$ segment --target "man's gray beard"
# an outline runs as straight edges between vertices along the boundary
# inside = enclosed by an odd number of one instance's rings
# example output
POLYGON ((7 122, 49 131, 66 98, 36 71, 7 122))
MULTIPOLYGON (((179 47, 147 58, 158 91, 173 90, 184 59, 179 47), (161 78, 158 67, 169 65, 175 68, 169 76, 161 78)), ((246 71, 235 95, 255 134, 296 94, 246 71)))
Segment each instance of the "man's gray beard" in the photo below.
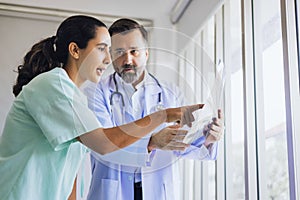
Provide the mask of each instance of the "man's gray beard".
POLYGON ((122 73, 121 76, 123 80, 127 83, 132 83, 137 80, 137 74, 135 73, 122 73))

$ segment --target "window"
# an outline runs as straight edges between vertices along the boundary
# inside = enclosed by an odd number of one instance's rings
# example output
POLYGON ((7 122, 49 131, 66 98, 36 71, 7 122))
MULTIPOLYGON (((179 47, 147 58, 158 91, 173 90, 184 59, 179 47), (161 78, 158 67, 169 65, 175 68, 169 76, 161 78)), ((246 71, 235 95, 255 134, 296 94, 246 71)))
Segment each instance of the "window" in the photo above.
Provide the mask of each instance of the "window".
POLYGON ((296 21, 297 21, 296 23, 298 35, 297 37, 298 45, 298 71, 299 87, 299 94, 300 92, 300 5, 299 1, 295 0, 296 10, 296 17, 297 17, 296 21))
POLYGON ((243 79, 242 52, 242 37, 241 16, 241 0, 231 0, 229 4, 230 6, 230 31, 231 41, 230 39, 231 49, 230 66, 226 65, 231 69, 230 76, 230 106, 231 110, 230 111, 231 115, 230 124, 231 129, 230 130, 231 139, 230 143, 231 147, 231 151, 229 156, 233 158, 231 159, 232 177, 232 192, 231 197, 234 199, 245 199, 245 176, 244 147, 244 108, 243 104, 244 102, 243 93, 244 83, 243 79))
MULTIPOLYGON (((294 64, 296 59, 300 60, 299 52, 300 44, 300 21, 299 17, 300 7, 299 2, 295 0, 297 9, 291 9, 293 5, 289 0, 226 0, 222 9, 218 10, 215 16, 211 17, 200 31, 199 35, 195 37, 195 41, 199 41, 200 49, 188 44, 182 55, 187 58, 195 60, 195 65, 202 74, 211 69, 203 52, 214 62, 213 71, 221 51, 225 59, 225 68, 229 69, 225 93, 225 114, 226 128, 224 148, 219 150, 219 155, 224 156, 224 159, 219 157, 216 162, 199 162, 185 163, 185 169, 193 170, 193 173, 189 173, 190 179, 184 179, 191 183, 195 183, 193 192, 187 188, 186 193, 193 193, 183 196, 198 199, 270 199, 274 200, 297 199, 297 192, 300 188, 297 176, 299 165, 299 134, 298 111, 300 106, 299 97, 299 63, 294 64), (282 12, 284 3, 288 3, 287 8, 289 12, 298 10, 297 32, 290 33, 293 28, 288 28, 294 24, 286 23, 290 34, 297 35, 298 51, 298 57, 289 55, 294 53, 293 48, 286 50, 285 45, 294 41, 285 36, 282 26, 283 22, 292 16, 282 12), (223 30, 218 29, 219 16, 222 16, 223 30), (291 74, 287 74, 286 65, 286 60, 291 61, 288 66, 291 74), (219 169, 219 162, 224 162, 224 168, 219 169), (290 172, 295 173, 295 177, 289 177, 290 172), (223 39, 219 39, 219 34, 223 34, 223 39), (224 184, 219 184, 219 180, 224 181, 224 184), (195 181, 199 177, 202 181, 195 181), (295 84, 298 84, 295 92, 295 84), (290 147, 291 143, 295 147, 290 147)), ((202 93, 202 100, 206 96, 205 85, 195 76, 189 84, 195 83, 194 91, 202 93)), ((192 72, 183 67, 185 75, 192 72)))
MULTIPOLYGON (((202 33, 202 47, 204 52, 202 57, 203 59, 203 63, 202 67, 203 71, 203 79, 207 81, 209 86, 204 86, 204 90, 206 88, 211 91, 207 91, 213 93, 214 88, 211 86, 214 85, 209 83, 210 77, 208 76, 212 76, 207 72, 214 72, 215 70, 215 37, 215 20, 214 16, 208 20, 206 25, 203 29, 202 33)), ((214 161, 207 161, 202 163, 205 167, 204 169, 208 175, 207 196, 205 199, 216 199, 216 194, 215 190, 216 186, 216 162, 214 161)), ((203 96, 206 97, 206 94, 203 96)))
POLYGON ((263 1, 255 1, 255 21, 254 26, 256 41, 255 55, 257 60, 255 68, 256 72, 256 86, 257 100, 263 100, 257 103, 261 105, 257 109, 258 120, 260 120, 257 132, 257 136, 259 143, 259 159, 260 167, 259 171, 261 175, 261 190, 263 198, 272 199, 281 199, 279 200, 289 199, 289 186, 287 148, 286 125, 285 118, 286 120, 284 78, 283 55, 281 21, 280 4, 280 0, 267 0, 263 1))

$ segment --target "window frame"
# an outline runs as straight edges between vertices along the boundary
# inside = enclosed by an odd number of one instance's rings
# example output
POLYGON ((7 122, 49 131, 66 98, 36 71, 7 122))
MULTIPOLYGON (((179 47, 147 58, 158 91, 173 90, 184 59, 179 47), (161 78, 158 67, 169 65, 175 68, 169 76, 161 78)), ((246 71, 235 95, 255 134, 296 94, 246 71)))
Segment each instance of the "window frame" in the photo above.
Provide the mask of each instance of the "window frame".
POLYGON ((299 62, 300 58, 299 53, 299 16, 297 16, 297 9, 299 12, 299 5, 296 4, 297 1, 281 0, 281 10, 282 16, 281 20, 282 30, 283 50, 284 72, 285 89, 286 111, 286 126, 287 138, 288 156, 289 178, 290 199, 299 199, 300 186, 298 178, 299 178, 299 174, 300 160, 299 155, 296 154, 300 152, 299 142, 300 138, 299 134, 300 130, 300 126, 295 119, 299 119, 300 115, 299 112, 300 106, 299 85, 294 83, 299 83, 299 62), (296 12, 288 12, 293 9, 296 12))

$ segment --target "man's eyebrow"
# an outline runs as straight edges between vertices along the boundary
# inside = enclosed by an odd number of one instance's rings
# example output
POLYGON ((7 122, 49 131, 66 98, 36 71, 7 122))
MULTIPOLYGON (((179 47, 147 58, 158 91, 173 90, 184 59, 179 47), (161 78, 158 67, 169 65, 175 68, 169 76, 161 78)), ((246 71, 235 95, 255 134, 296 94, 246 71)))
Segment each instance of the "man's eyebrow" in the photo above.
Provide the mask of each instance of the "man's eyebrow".
POLYGON ((133 50, 140 50, 147 49, 147 47, 145 46, 131 46, 133 47, 129 47, 128 49, 133 50))
MULTIPOLYGON (((133 47, 129 47, 128 50, 142 49, 144 48, 143 46, 143 48, 135 46, 131 46, 133 47)), ((123 51, 126 49, 124 48, 115 48, 117 49, 113 49, 113 51, 123 51)))
POLYGON ((141 47, 136 46, 132 46, 128 48, 131 49, 137 49, 141 47))
POLYGON ((115 51, 124 50, 124 48, 117 48, 115 49, 113 50, 115 51))

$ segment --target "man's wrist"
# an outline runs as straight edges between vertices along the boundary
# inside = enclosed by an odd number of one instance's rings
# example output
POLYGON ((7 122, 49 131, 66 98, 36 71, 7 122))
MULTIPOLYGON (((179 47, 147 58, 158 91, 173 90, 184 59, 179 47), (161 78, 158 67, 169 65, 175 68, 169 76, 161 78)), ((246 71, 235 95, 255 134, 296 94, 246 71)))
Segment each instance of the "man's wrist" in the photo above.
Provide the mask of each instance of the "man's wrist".
POLYGON ((212 143, 210 143, 207 141, 205 141, 204 145, 208 150, 212 145, 212 143))

